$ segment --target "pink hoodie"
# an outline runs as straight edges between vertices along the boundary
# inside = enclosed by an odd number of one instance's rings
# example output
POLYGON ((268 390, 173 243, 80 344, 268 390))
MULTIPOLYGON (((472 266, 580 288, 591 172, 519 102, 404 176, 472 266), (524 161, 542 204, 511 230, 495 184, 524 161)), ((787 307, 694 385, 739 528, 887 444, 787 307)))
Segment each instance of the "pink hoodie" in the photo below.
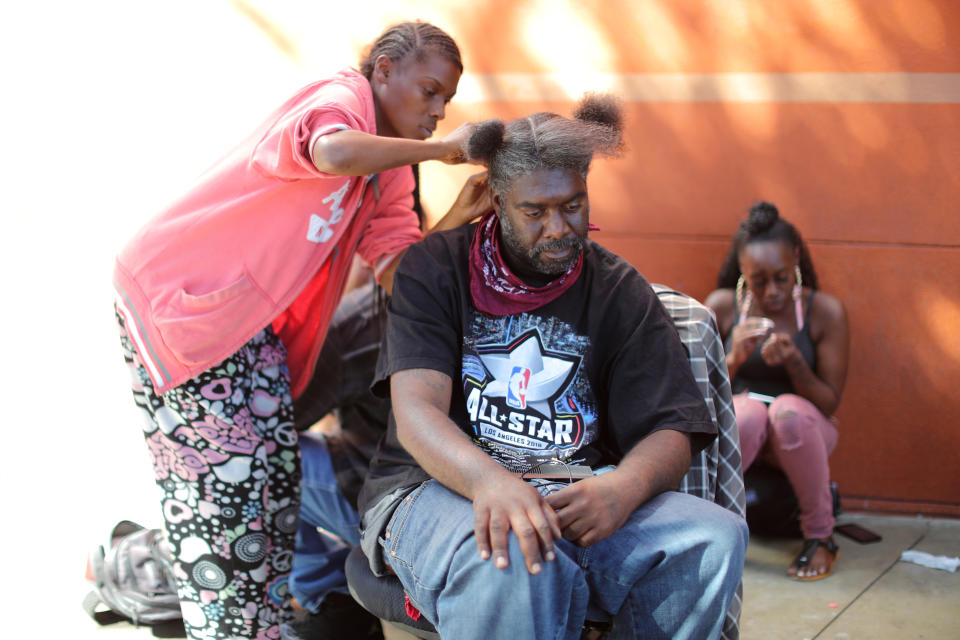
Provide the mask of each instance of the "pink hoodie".
POLYGON ((163 393, 221 362, 271 323, 288 350, 293 396, 297 396, 308 383, 355 252, 374 268, 377 277, 402 250, 422 237, 412 208, 414 179, 408 166, 365 177, 334 176, 315 169, 309 152, 317 136, 348 128, 376 134, 373 97, 368 81, 354 70, 345 70, 329 79, 307 86, 276 111, 257 131, 204 174, 194 189, 146 224, 118 255, 114 275, 117 303, 158 393, 163 393))

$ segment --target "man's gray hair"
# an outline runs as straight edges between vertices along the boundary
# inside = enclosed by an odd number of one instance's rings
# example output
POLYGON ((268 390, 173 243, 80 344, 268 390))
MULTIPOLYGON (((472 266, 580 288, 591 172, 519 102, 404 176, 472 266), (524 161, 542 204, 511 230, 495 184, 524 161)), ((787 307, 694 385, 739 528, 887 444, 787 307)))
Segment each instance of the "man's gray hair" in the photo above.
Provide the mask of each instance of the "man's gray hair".
POLYGON ((500 120, 489 120, 479 124, 468 139, 467 152, 470 160, 488 166, 489 183, 494 192, 504 195, 514 179, 540 169, 575 169, 586 179, 594 153, 615 156, 622 152, 622 110, 619 102, 614 96, 605 94, 587 94, 580 102, 571 119, 549 112, 540 112, 505 124, 500 120))

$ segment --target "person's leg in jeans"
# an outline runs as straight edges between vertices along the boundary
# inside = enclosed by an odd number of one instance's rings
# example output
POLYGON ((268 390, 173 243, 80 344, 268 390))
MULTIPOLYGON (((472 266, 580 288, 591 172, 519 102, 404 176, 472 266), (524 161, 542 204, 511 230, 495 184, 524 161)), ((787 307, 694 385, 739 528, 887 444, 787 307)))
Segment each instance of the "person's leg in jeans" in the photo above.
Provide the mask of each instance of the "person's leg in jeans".
POLYGON ((396 510, 382 542, 384 559, 393 567, 414 604, 435 625, 443 638, 578 638, 588 611, 615 618, 611 638, 704 638, 717 636, 742 573, 748 531, 742 518, 707 501, 684 494, 670 493, 659 496, 634 513, 622 529, 590 548, 581 548, 565 540, 556 541, 557 560, 543 563, 541 574, 529 575, 514 535, 510 537, 510 567, 501 571, 479 557, 473 532, 473 504, 431 480, 408 497, 396 510))
POLYGON ((615 619, 608 639, 656 638, 695 639, 719 637, 726 612, 741 580, 748 533, 745 521, 734 513, 708 501, 683 493, 667 492, 652 499, 632 514, 625 525, 610 536, 586 549, 577 548, 591 594, 591 611, 598 609, 615 619))
POLYGON ((349 594, 343 565, 351 547, 359 544, 359 516, 339 489, 325 438, 322 434, 307 431, 300 434, 301 459, 302 469, 300 527, 297 536, 295 557, 291 577, 291 591, 301 606, 316 614, 325 596, 333 592, 349 594), (318 527, 324 529, 325 533, 318 531, 318 527))
POLYGON ((787 476, 796 494, 801 513, 800 522, 805 539, 817 538, 824 539, 831 535, 834 527, 833 504, 829 486, 829 474, 828 457, 836 445, 838 436, 836 428, 811 402, 797 395, 787 394, 778 397, 769 407, 769 419, 768 454, 787 476))
POLYGON ((768 408, 765 403, 748 397, 746 393, 741 393, 733 396, 735 414, 739 433, 743 471, 745 472, 755 460, 762 449, 767 440, 768 408))
POLYGON ((492 560, 481 560, 474 536, 473 504, 432 479, 422 485, 405 499, 395 511, 381 542, 383 557, 399 578, 412 602, 437 629, 441 637, 462 640, 498 638, 531 638, 550 640, 579 638, 589 597, 583 574, 575 562, 561 552, 553 562, 545 562, 538 575, 529 574, 515 537, 511 532, 509 540, 509 567, 497 570, 492 560))

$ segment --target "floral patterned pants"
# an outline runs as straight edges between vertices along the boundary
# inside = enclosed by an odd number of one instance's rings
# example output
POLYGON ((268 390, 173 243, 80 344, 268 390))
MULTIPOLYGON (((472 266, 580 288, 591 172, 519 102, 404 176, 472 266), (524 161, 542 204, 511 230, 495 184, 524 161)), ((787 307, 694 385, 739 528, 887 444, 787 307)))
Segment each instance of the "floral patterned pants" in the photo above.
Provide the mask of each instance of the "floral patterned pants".
POLYGON ((122 317, 118 314, 124 357, 131 371, 134 398, 145 417, 144 433, 160 489, 166 533, 174 553, 174 566, 185 624, 191 639, 281 638, 280 625, 291 617, 288 578, 292 563, 299 508, 300 464, 284 347, 269 326, 222 363, 162 395, 157 395, 131 340, 122 317))

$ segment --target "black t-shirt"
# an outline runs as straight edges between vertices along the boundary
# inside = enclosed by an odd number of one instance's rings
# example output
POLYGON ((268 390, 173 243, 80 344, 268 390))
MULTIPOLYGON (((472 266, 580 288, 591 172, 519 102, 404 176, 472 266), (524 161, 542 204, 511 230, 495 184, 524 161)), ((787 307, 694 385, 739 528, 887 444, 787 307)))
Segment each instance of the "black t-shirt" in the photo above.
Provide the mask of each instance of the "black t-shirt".
MULTIPOLYGON (((646 280, 629 263, 590 240, 586 244, 583 270, 577 281, 557 299, 533 311, 491 318, 473 308, 469 292, 468 250, 475 225, 432 235, 410 248, 395 273, 393 295, 388 306, 388 329, 378 363, 375 390, 386 393, 389 375, 401 370, 423 368, 439 371, 453 379, 450 418, 480 447, 511 471, 519 472, 554 456, 595 467, 617 463, 643 437, 662 428, 690 433, 695 451, 711 441, 716 432, 674 325, 646 280)), ((359 498, 361 513, 387 494, 403 486, 413 487, 429 477, 398 442, 392 412, 387 433, 375 456, 359 498)))

